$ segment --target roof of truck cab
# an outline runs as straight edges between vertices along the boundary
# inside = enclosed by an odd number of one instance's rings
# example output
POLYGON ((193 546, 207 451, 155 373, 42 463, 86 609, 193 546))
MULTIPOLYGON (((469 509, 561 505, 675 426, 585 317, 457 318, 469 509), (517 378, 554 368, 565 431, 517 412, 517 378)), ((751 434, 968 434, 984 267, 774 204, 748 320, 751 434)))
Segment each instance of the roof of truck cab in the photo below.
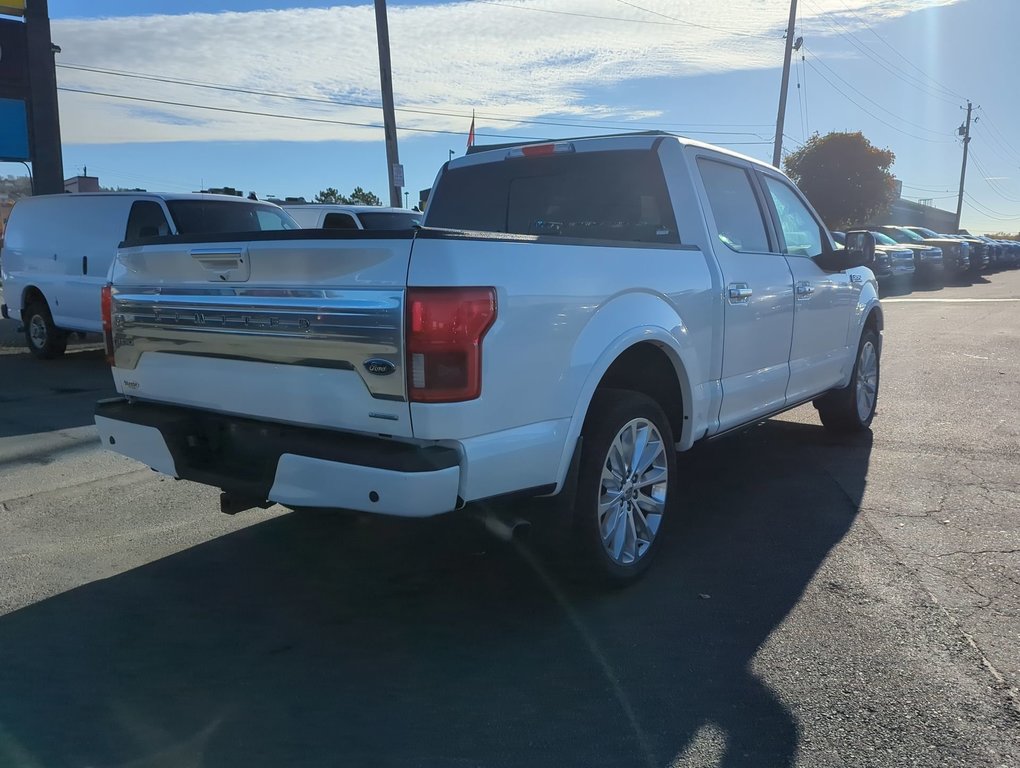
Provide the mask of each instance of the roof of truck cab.
POLYGON ((544 144, 559 144, 585 142, 613 142, 621 140, 647 139, 650 145, 659 140, 666 139, 674 139, 684 145, 707 149, 741 159, 767 169, 775 170, 774 166, 759 159, 715 145, 680 135, 662 131, 644 131, 575 137, 525 141, 491 145, 476 145, 468 149, 465 155, 449 161, 448 165, 452 168, 473 164, 464 160, 492 152, 494 156, 485 158, 482 162, 494 160, 501 157, 505 158, 505 152, 511 149, 544 144))

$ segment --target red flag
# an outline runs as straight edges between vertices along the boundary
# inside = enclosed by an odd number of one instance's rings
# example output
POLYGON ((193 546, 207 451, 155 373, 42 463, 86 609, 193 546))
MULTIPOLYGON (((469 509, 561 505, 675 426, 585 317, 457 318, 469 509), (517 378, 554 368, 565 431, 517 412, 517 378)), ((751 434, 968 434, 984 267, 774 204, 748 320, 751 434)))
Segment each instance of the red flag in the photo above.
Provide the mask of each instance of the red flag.
POLYGON ((469 148, 475 145, 475 122, 474 109, 472 115, 472 119, 469 131, 467 142, 467 147, 469 148))

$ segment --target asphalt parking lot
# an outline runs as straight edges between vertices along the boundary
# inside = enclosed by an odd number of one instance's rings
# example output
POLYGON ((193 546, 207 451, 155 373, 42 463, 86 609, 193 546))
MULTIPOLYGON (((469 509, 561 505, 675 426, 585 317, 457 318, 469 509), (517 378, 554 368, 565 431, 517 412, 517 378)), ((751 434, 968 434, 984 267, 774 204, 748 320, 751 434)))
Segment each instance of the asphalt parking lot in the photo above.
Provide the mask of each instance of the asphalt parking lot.
POLYGON ((470 518, 417 522, 293 515, 280 508, 220 516, 214 490, 165 479, 99 447, 90 421, 93 402, 113 392, 101 353, 92 345, 76 345, 63 361, 37 362, 22 352, 10 322, 0 332, 0 766, 47 766, 1015 766, 1020 759, 1020 270, 981 277, 978 283, 887 299, 881 393, 872 434, 847 442, 824 433, 810 406, 682 456, 680 486, 684 512, 647 579, 625 592, 592 593, 564 578, 548 543, 507 544, 470 518))

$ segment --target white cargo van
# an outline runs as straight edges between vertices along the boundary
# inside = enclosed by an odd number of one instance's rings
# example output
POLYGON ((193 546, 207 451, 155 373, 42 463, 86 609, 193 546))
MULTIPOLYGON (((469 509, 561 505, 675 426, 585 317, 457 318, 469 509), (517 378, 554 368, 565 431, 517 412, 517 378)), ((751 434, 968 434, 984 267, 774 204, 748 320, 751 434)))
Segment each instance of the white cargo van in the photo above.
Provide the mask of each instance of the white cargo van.
POLYGON ((395 208, 361 205, 323 204, 311 204, 291 203, 282 206, 295 219, 302 228, 311 229, 393 230, 409 229, 421 224, 424 213, 403 208, 395 208))
POLYGON ((277 205, 230 196, 202 194, 109 193, 48 195, 22 199, 15 205, 8 221, 0 263, 6 303, 0 306, 1 316, 22 321, 28 348, 39 358, 54 358, 64 353, 69 332, 102 332, 100 295, 120 242, 147 242, 166 235, 211 235, 224 233, 298 229, 299 225, 277 205))

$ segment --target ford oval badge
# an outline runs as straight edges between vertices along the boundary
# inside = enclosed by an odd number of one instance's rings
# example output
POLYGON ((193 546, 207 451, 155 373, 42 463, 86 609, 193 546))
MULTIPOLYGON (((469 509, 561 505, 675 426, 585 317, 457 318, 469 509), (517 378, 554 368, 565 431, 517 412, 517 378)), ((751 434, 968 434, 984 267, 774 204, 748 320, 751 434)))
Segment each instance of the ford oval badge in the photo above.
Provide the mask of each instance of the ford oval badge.
POLYGON ((368 372, 374 375, 383 376, 389 375, 395 372, 396 368, 395 364, 385 359, 373 358, 365 361, 363 365, 368 372))

